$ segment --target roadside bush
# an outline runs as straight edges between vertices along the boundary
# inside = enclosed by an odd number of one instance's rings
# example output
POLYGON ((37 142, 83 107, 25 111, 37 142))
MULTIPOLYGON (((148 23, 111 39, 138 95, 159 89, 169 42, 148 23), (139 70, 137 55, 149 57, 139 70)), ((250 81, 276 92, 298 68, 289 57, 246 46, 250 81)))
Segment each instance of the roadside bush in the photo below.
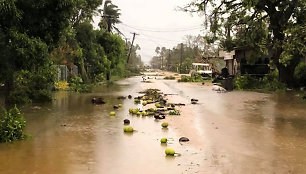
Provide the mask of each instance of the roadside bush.
POLYGON ((127 66, 125 70, 125 76, 127 77, 136 76, 141 74, 141 69, 137 67, 133 66, 127 66))
POLYGON ((163 79, 168 80, 175 80, 175 77, 171 76, 167 76, 163 79))
POLYGON ((42 67, 34 71, 22 70, 14 73, 14 87, 10 93, 7 99, 8 103, 12 104, 16 104, 20 105, 33 102, 41 102, 50 101, 52 100, 51 91, 53 85, 54 77, 54 72, 52 68, 48 68, 42 67))
POLYGON ((75 77, 70 79, 70 90, 74 91, 75 92, 83 93, 87 93, 92 91, 93 85, 91 84, 85 84, 82 79, 82 78, 77 76, 75 77))
POLYGON ((7 99, 7 102, 11 104, 13 104, 22 105, 27 103, 31 103, 32 101, 29 97, 30 90, 28 89, 30 88, 24 87, 23 88, 19 88, 12 91, 10 93, 7 99))
POLYGON ((69 90, 69 84, 65 81, 57 81, 59 82, 55 82, 54 85, 55 90, 69 90))
POLYGON ((234 81, 234 87, 239 90, 250 89, 254 89, 258 87, 259 85, 259 81, 256 79, 247 74, 246 75, 240 76, 235 78, 234 81))
POLYGON ((177 81, 179 82, 191 82, 191 77, 190 76, 186 76, 184 75, 180 77, 182 78, 177 81))
POLYGON ((305 63, 301 63, 296 67, 295 72, 294 74, 295 78, 299 84, 300 86, 304 86, 305 88, 306 84, 306 65, 305 63))
POLYGON ((234 80, 234 85, 235 89, 242 90, 246 90, 257 89, 262 90, 268 92, 281 91, 285 90, 286 86, 278 80, 278 71, 274 71, 261 78, 257 79, 247 74, 243 76, 237 77, 234 80))
POLYGON ((95 79, 94 79, 96 83, 102 82, 106 80, 105 75, 104 73, 99 73, 101 74, 96 75, 95 79))
POLYGON ((44 89, 40 89, 42 90, 37 90, 33 93, 30 94, 30 96, 33 102, 47 102, 52 101, 52 94, 50 90, 44 89))
POLYGON ((286 89, 286 88, 285 84, 284 84, 280 82, 279 83, 278 76, 278 71, 274 71, 270 73, 261 79, 260 80, 261 88, 265 90, 266 91, 282 91, 286 89))
POLYGON ((23 139, 25 138, 24 129, 26 125, 26 122, 23 117, 23 114, 21 114, 20 110, 15 106, 11 109, 9 111, 5 110, 4 111, 1 118, 0 119, 0 142, 10 142, 23 139))
POLYGON ((202 82, 204 81, 203 77, 199 74, 198 73, 195 73, 191 74, 191 76, 181 76, 181 79, 178 80, 178 82, 202 82))

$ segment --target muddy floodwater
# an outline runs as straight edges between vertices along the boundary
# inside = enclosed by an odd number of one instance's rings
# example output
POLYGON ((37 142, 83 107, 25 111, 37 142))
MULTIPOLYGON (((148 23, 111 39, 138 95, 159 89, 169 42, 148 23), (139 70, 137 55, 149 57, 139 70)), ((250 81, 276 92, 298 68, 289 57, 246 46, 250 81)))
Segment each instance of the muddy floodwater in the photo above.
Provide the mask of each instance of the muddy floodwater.
POLYGON ((26 133, 32 135, 30 139, 13 143, 0 144, 0 174, 7 174, 141 174, 145 174, 218 173, 222 174, 247 173, 275 173, 280 174, 295 173, 306 173, 306 102, 299 99, 292 93, 282 94, 269 94, 237 91, 225 93, 217 93, 211 90, 211 86, 197 84, 179 83, 173 80, 163 80, 159 77, 150 79, 152 83, 141 83, 141 77, 134 77, 120 81, 109 87, 98 87, 94 93, 86 94, 63 92, 54 93, 55 100, 49 104, 33 105, 23 108, 27 122, 26 133), (181 110, 181 116, 169 116, 164 120, 156 120, 152 117, 132 116, 128 113, 129 108, 142 107, 134 104, 133 100, 118 100, 117 96, 128 95, 138 96, 138 92, 148 88, 157 88, 168 95, 168 101, 187 104, 177 109, 181 110), (138 131, 131 134, 123 133, 123 122, 126 118, 131 120, 131 126, 138 131), (107 104, 103 105, 93 105, 90 101, 93 96, 100 96, 104 98, 107 104), (166 157, 164 152, 167 147, 171 147, 179 154, 174 157, 166 157), (112 117, 108 115, 116 104, 123 104, 122 108, 116 111, 116 116, 112 117), (183 136, 188 137, 191 142, 179 143, 178 139, 183 136), (163 136, 169 140, 167 145, 161 145, 160 140, 163 136), (197 98, 200 102, 195 105, 190 104, 190 98, 197 98), (169 124, 168 129, 162 129, 160 125, 166 120, 169 124))

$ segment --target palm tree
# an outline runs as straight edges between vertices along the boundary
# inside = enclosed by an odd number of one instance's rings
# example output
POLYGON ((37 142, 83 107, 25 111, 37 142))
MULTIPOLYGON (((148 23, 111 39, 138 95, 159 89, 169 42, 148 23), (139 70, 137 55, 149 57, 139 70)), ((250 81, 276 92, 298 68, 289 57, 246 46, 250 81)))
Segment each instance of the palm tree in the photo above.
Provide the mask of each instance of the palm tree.
POLYGON ((106 0, 104 4, 103 13, 101 17, 102 17, 100 23, 99 22, 99 26, 102 30, 102 28, 107 29, 108 32, 112 32, 113 29, 117 31, 119 33, 121 33, 117 27, 114 26, 117 24, 122 22, 119 19, 120 14, 121 16, 120 10, 117 5, 115 5, 110 1, 112 0, 106 0))

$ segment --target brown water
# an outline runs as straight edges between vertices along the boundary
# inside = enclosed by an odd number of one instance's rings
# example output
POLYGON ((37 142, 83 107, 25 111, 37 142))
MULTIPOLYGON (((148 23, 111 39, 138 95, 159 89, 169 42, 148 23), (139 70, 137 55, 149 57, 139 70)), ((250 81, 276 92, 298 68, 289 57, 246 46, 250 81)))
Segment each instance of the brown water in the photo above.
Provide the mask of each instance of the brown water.
POLYGON ((32 139, 6 144, 0 144, 0 173, 7 174, 49 174, 82 174, 86 173, 99 174, 103 173, 110 174, 132 173, 137 174, 146 173, 150 174, 207 173, 306 173, 306 103, 295 98, 293 94, 274 95, 250 92, 215 93, 207 86, 180 84, 174 81, 152 80, 153 83, 140 83, 141 76, 121 81, 109 88, 103 87, 98 88, 95 93, 87 94, 82 94, 62 92, 56 93, 54 103, 31 107, 23 108, 28 124, 26 132, 32 135, 32 139), (128 109, 135 106, 132 100, 117 100, 116 96, 132 94, 134 97, 139 91, 149 87, 157 87, 166 93, 175 93, 179 96, 170 96, 169 100, 180 102, 189 103, 190 98, 199 98, 199 104, 182 107, 182 115, 169 117, 167 121, 171 124, 167 130, 161 129, 160 124, 164 121, 155 121, 154 118, 129 116, 128 109), (173 148, 182 156, 172 157, 166 157, 164 153, 166 146, 162 146, 158 140, 163 137, 171 139, 167 146, 173 148), (131 125, 138 131, 130 135, 123 133, 123 121, 126 118, 131 119, 131 125), (94 96, 103 96, 108 104, 100 106, 91 104, 90 99, 94 96), (123 103, 123 108, 118 110, 115 117, 110 117, 109 112, 113 110, 112 105, 123 103), (180 145, 177 140, 181 136, 187 136, 191 139, 190 143, 180 145))

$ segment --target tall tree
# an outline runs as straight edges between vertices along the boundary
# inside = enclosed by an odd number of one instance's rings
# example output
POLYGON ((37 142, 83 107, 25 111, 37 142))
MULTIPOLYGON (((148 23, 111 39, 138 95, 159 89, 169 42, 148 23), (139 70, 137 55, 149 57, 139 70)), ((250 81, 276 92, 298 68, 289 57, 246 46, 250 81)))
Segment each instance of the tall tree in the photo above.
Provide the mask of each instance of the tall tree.
POLYGON ((3 0, 0 4, 0 61, 0 81, 4 81, 7 89, 6 94, 7 98, 16 87, 18 77, 16 73, 27 74, 30 81, 36 79, 37 82, 41 82, 41 85, 33 85, 33 91, 28 92, 23 90, 24 94, 31 98, 32 97, 28 95, 32 95, 46 88, 48 86, 42 85, 45 79, 49 79, 49 77, 40 75, 48 73, 52 75, 50 67, 51 63, 49 58, 49 54, 57 44, 61 37, 62 33, 70 24, 70 19, 73 14, 75 7, 75 0, 46 0, 42 1, 30 0, 3 0))
POLYGON ((77 0, 75 8, 74 13, 71 19, 72 26, 76 26, 81 23, 87 21, 92 21, 92 17, 98 15, 100 10, 100 9, 97 8, 102 5, 103 1, 104 0, 77 0))
POLYGON ((119 29, 115 26, 117 24, 122 22, 119 20, 120 14, 121 16, 120 10, 117 6, 112 3, 111 0, 106 0, 104 4, 103 12, 101 18, 101 20, 99 24, 100 28, 108 29, 107 30, 108 32, 112 32, 114 30, 118 32, 119 33, 121 33, 119 29))
POLYGON ((272 59, 279 72, 279 80, 292 87, 294 70, 300 59, 304 54, 305 57, 305 32, 301 32, 299 43, 293 47, 287 44, 287 41, 292 39, 295 35, 291 33, 298 28, 301 31, 305 30, 305 16, 306 2, 303 0, 223 0, 219 1, 209 0, 195 0, 183 9, 187 11, 204 13, 206 17, 206 23, 210 28, 211 34, 206 38, 213 42, 217 40, 221 41, 225 49, 232 50, 234 46, 238 46, 241 44, 250 48, 260 54, 268 54, 272 55, 272 59))

